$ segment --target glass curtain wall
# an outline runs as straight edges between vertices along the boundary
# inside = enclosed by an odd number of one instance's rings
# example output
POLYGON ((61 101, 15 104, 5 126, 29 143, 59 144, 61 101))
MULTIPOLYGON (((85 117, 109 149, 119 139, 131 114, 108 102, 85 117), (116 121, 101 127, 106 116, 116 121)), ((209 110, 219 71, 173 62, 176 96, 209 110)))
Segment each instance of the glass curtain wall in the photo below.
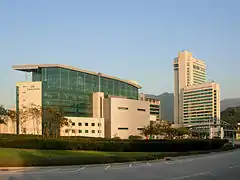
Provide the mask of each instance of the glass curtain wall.
POLYGON ((88 117, 92 117, 92 93, 100 91, 100 92, 104 92, 106 96, 111 95, 119 96, 123 96, 132 99, 138 99, 138 88, 126 83, 116 80, 100 76, 77 71, 61 68, 54 68, 42 68, 32 72, 32 81, 42 81, 43 91, 43 107, 54 107, 59 108, 63 111, 66 116, 88 117))

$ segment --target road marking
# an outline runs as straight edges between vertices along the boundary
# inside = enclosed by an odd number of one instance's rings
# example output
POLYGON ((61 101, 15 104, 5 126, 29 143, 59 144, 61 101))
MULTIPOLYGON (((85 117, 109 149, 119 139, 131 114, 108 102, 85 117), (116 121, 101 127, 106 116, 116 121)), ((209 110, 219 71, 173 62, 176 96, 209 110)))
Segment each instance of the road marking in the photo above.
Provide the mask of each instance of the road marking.
POLYGON ((177 162, 175 161, 164 161, 164 163, 170 165, 171 164, 175 164, 177 162))
POLYGON ((110 169, 110 165, 109 165, 105 168, 106 171, 109 167, 110 169))
POLYGON ((202 172, 204 173, 199 173, 190 175, 177 177, 169 179, 170 180, 180 180, 189 178, 199 176, 210 174, 210 172, 202 172))
POLYGON ((130 164, 129 167, 130 169, 132 166, 132 164, 130 164))
POLYGON ((74 171, 77 172, 81 171, 85 169, 85 167, 81 167, 83 168, 80 168, 74 171))
POLYGON ((110 171, 111 170, 117 170, 126 169, 130 167, 128 166, 125 166, 121 167, 111 167, 110 171))
POLYGON ((229 169, 240 167, 240 165, 235 165, 233 166, 228 167, 231 168, 229 169))
POLYGON ((51 172, 60 170, 60 168, 55 168, 57 169, 51 169, 43 172, 51 172))

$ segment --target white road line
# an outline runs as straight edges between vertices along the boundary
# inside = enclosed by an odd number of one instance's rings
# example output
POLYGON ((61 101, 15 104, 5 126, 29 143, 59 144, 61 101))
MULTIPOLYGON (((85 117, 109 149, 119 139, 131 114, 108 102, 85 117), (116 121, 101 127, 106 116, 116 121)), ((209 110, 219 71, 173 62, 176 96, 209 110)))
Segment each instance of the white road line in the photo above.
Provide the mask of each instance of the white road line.
POLYGON ((199 173, 185 176, 177 177, 169 179, 170 180, 180 180, 189 178, 199 176, 210 174, 210 172, 202 172, 204 173, 199 173))
POLYGON ((111 167, 110 171, 111 170, 118 170, 130 168, 127 166, 123 166, 125 167, 118 167, 114 168, 116 167, 111 167))
POLYGON ((231 166, 229 167, 230 169, 240 167, 240 165, 234 165, 236 166, 231 166))
POLYGON ((60 168, 55 168, 57 169, 51 169, 43 172, 51 172, 60 170, 60 168))
POLYGON ((110 169, 110 165, 109 165, 105 168, 106 171, 109 167, 110 169))
POLYGON ((85 167, 81 167, 83 168, 80 168, 74 171, 77 172, 81 171, 85 169, 85 167))
POLYGON ((132 166, 132 164, 130 164, 129 167, 130 169, 132 166))
POLYGON ((177 162, 175 161, 164 161, 164 163, 169 165, 174 164, 177 162))

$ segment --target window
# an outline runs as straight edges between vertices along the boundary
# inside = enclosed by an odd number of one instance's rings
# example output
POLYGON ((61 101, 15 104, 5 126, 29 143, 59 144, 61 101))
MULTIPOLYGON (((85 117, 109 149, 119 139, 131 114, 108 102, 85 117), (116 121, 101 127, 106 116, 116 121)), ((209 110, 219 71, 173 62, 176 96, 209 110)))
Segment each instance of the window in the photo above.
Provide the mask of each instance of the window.
POLYGON ((82 133, 82 130, 77 131, 80 133, 82 133))
POLYGON ((101 96, 100 98, 100 118, 104 117, 103 116, 102 113, 103 115, 102 110, 102 106, 103 100, 101 96))
POLYGON ((65 133, 68 133, 68 129, 67 130, 66 128, 65 133))
POLYGON ((137 128, 137 130, 143 130, 143 128, 137 128))
POLYGON ((101 130, 98 130, 98 133, 101 133, 101 130))
POLYGON ((126 107, 118 107, 119 110, 128 110, 128 108, 126 107))
POLYGON ((85 133, 88 133, 88 130, 85 130, 85 133))
POLYGON ((73 121, 72 126, 75 126, 75 122, 74 123, 73 121))
POLYGON ((79 121, 78 126, 82 126, 82 123, 80 122, 79 121))
POLYGON ((88 126, 88 123, 85 123, 85 126, 88 126))
POLYGON ((98 126, 101 126, 101 123, 98 123, 98 126))
POLYGON ((92 133, 95 133, 95 130, 92 130, 92 133))
POLYGON ((128 130, 128 128, 118 128, 118 130, 128 130))
POLYGON ((139 108, 136 110, 141 111, 147 111, 144 109, 139 108))
POLYGON ((75 130, 72 130, 72 133, 75 133, 75 130))
POLYGON ((95 126, 95 123, 91 123, 92 126, 95 126))

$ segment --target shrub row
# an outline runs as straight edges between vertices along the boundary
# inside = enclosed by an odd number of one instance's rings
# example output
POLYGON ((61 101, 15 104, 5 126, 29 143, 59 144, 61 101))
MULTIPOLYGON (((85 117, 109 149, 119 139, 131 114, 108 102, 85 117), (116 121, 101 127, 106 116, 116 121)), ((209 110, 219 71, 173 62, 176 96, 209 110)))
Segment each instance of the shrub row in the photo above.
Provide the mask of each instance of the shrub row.
POLYGON ((51 139, 29 138, 0 138, 0 147, 11 148, 41 149, 62 150, 89 150, 104 151, 127 152, 178 152, 195 151, 204 150, 217 149, 223 146, 227 141, 218 139, 210 140, 198 140, 194 139, 186 140, 134 140, 130 141, 126 140, 105 140, 103 141, 99 140, 73 139, 69 140, 65 139, 51 139))

